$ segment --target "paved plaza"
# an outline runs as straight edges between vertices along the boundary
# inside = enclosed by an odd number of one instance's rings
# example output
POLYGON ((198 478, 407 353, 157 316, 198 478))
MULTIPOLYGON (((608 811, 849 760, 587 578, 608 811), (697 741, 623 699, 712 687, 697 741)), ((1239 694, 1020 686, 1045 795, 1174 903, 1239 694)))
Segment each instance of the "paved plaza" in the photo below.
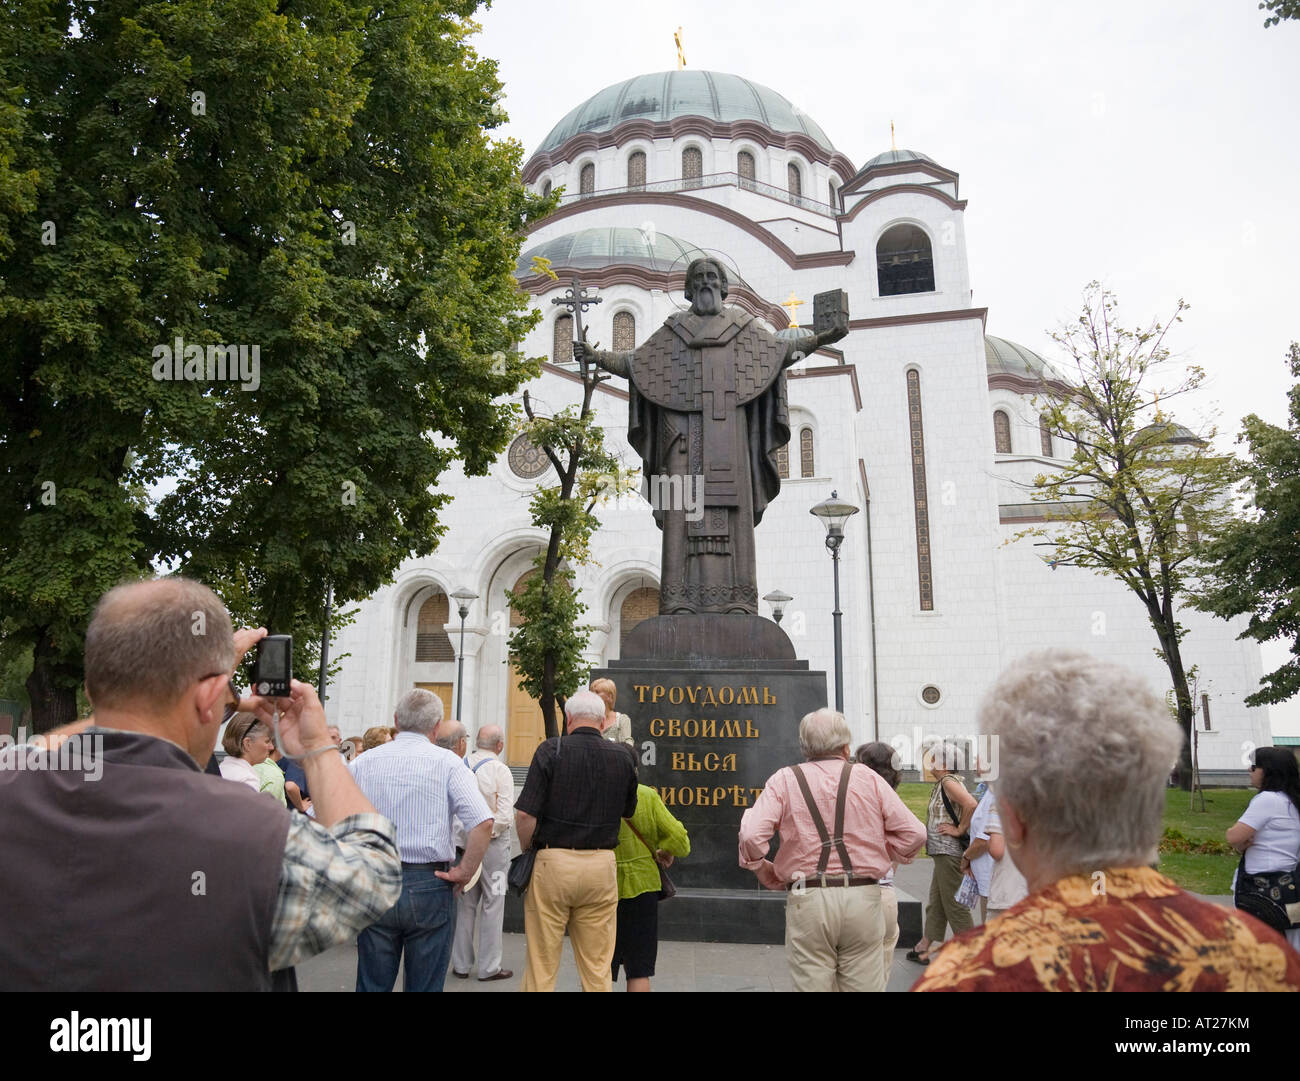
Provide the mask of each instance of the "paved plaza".
MULTIPOLYGON (((790 992, 792 988, 783 946, 771 945, 660 941, 654 991, 701 992, 790 992)), ((356 974, 356 947, 351 944, 334 948, 298 966, 298 978, 301 991, 354 991, 356 974)), ((523 934, 505 934, 502 966, 514 972, 513 979, 479 984, 474 971, 468 980, 455 979, 449 972, 444 989, 449 992, 517 992, 524 970, 526 946, 523 934)), ((926 858, 900 868, 896 877, 900 906, 928 897, 931 864, 926 858)), ((886 991, 906 993, 925 970, 921 965, 906 960, 904 955, 913 942, 905 932, 894 955, 886 991)), ((570 947, 566 940, 557 991, 578 991, 580 986, 570 947)), ((1204 900, 1231 908, 1231 897, 1196 895, 1204 900)), ((622 980, 613 989, 625 990, 622 980)), ((400 973, 395 989, 402 989, 400 973)))

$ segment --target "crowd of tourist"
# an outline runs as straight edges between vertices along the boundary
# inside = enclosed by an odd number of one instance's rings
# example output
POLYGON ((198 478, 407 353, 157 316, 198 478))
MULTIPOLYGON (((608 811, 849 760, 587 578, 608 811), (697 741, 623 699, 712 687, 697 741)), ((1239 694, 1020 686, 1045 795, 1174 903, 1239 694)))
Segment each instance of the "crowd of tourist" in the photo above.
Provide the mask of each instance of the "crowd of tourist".
MULTIPOLYGON (((267 632, 233 629, 221 601, 198 582, 167 578, 118 587, 101 598, 86 633, 85 674, 94 717, 41 737, 41 753, 53 755, 63 741, 92 741, 103 768, 94 778, 57 768, 0 769, 0 797, 17 828, 0 832, 8 902, 31 916, 23 936, 0 936, 0 988, 85 990, 296 989, 295 964, 338 943, 357 942, 357 991, 391 990, 401 965, 407 990, 442 990, 446 974, 487 983, 515 978, 502 964, 502 929, 508 887, 523 891, 526 955, 521 990, 554 990, 567 933, 583 990, 649 991, 658 956, 658 904, 676 892, 667 870, 691 852, 691 839, 654 788, 639 783, 630 722, 609 679, 565 700, 565 734, 539 743, 517 798, 500 725, 485 724, 472 734, 427 690, 408 691, 387 725, 344 739, 309 685, 294 681, 286 698, 241 695, 235 681, 241 659, 267 632), (77 849, 75 865, 48 855, 77 849), (191 633, 199 612, 209 631, 191 633)), ((786 959, 795 990, 885 990, 900 937, 896 873, 926 850, 931 870, 923 933, 905 955, 924 970, 912 990, 1300 990, 1300 769, 1287 748, 1257 748, 1249 776, 1257 793, 1225 838, 1242 856, 1234 882, 1235 910, 1194 898, 1156 870, 1168 775, 1182 740, 1164 705, 1135 673, 1082 653, 1047 650, 1012 663, 985 696, 976 719, 991 761, 965 761, 965 746, 949 740, 927 746, 921 766, 933 780, 923 823, 897 795, 902 763, 889 743, 851 747, 851 729, 838 711, 817 709, 798 723, 803 761, 774 772, 740 820, 737 858, 763 888, 785 892, 786 959)))

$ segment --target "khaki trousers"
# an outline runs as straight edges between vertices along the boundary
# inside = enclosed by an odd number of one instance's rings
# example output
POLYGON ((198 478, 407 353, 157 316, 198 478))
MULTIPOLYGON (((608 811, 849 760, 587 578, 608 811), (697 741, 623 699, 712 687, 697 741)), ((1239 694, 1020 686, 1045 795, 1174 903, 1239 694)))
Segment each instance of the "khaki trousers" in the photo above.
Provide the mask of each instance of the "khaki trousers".
POLYGON ((787 899, 786 918, 786 951, 794 991, 884 991, 886 980, 883 945, 885 922, 880 885, 791 890, 787 899))
POLYGON ((890 975, 894 953, 900 936, 900 930, 898 922, 898 899, 894 886, 886 886, 881 888, 882 911, 884 924, 884 932, 882 944, 882 963, 886 984, 890 975))
POLYGON ((538 852, 531 881, 525 897, 526 968, 520 990, 553 992, 559 968, 565 931, 567 927, 583 991, 611 991, 611 964, 616 941, 617 885, 615 857, 612 850, 575 850, 550 848, 538 852))

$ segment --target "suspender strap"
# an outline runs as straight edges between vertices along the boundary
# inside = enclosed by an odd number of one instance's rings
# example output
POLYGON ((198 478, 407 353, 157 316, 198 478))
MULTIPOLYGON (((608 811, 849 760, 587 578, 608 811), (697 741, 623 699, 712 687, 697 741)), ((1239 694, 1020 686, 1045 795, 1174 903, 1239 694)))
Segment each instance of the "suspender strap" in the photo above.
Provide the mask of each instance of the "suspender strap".
POLYGON ((837 849, 846 879, 852 874, 852 866, 843 837, 844 822, 846 811, 846 798, 852 767, 850 763, 844 762, 836 797, 835 818, 835 835, 833 839, 829 834, 800 765, 791 766, 821 841, 821 852, 816 874, 823 877, 827 870, 832 844, 837 849))

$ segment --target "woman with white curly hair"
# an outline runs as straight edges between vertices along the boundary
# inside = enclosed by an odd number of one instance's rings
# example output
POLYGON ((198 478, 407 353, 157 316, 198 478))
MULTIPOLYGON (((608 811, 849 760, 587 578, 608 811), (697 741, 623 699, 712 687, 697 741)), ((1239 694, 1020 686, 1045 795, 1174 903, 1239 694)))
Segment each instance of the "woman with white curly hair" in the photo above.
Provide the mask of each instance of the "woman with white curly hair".
POLYGON ((1082 653, 1054 650, 1028 655, 1007 668, 982 702, 978 724, 996 758, 992 779, 1010 857, 1027 879, 1030 895, 994 922, 951 941, 914 987, 916 991, 1055 990, 1134 991, 1300 990, 1300 957, 1278 934, 1249 917, 1193 898, 1155 870, 1164 811, 1166 779, 1181 747, 1182 735, 1162 700, 1133 671, 1082 653))

